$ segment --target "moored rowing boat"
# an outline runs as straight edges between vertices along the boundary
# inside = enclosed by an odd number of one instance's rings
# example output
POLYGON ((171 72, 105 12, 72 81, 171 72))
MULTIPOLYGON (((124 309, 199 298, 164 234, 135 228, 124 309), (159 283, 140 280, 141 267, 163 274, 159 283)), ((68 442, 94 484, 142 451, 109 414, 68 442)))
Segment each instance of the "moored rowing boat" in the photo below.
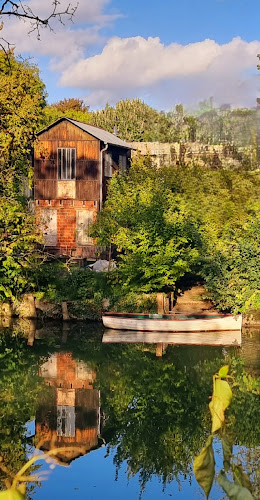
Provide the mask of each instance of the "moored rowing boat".
POLYGON ((189 314, 187 315, 180 313, 166 315, 152 314, 111 313, 105 313, 102 318, 104 326, 108 328, 124 330, 145 331, 174 332, 187 332, 220 331, 241 330, 242 326, 242 316, 240 315, 234 316, 230 314, 189 314))

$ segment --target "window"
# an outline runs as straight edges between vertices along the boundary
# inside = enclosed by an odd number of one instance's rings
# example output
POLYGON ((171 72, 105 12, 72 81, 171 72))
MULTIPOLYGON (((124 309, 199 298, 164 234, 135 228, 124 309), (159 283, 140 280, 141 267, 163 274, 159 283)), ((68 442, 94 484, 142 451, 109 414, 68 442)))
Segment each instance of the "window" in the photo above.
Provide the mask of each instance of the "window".
POLYGON ((107 177, 112 177, 112 155, 111 153, 107 153, 105 156, 105 162, 104 175, 107 177))
POLYGON ((77 231, 77 244, 82 246, 87 245, 93 245, 93 240, 94 239, 89 236, 89 230, 93 223, 93 211, 91 211, 84 209, 81 209, 77 210, 77 219, 76 223, 77 231))
POLYGON ((122 171, 126 171, 127 167, 127 159, 125 155, 119 155, 119 169, 122 171))
POLYGON ((75 180, 76 160, 76 149, 74 148, 58 148, 57 152, 58 154, 58 179, 61 180, 75 180))

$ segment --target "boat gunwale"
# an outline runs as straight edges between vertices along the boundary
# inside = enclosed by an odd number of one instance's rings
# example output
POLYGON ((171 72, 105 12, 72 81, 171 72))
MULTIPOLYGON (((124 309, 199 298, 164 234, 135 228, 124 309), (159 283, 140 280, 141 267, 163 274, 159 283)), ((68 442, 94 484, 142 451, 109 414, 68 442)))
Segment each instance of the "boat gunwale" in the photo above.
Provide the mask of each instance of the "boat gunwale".
POLYGON ((137 321, 149 320, 150 321, 167 321, 171 322, 178 321, 201 321, 201 320, 205 321, 215 319, 234 318, 235 320, 241 318, 240 314, 236 316, 229 313, 227 314, 220 314, 216 313, 208 314, 189 314, 187 315, 183 313, 176 313, 160 315, 156 318, 156 314, 130 313, 124 313, 110 312, 112 313, 107 312, 102 315, 102 317, 107 318, 130 320, 134 319, 137 321))

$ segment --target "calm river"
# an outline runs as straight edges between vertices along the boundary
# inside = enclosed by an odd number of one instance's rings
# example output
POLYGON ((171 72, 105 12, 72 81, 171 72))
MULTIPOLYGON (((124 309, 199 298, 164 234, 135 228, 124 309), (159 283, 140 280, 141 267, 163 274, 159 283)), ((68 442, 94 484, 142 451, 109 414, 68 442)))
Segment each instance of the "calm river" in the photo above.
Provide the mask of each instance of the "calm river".
POLYGON ((212 391, 212 377, 222 365, 231 364, 233 400, 226 414, 226 423, 221 436, 218 432, 213 441, 215 460, 215 478, 209 498, 213 500, 228 498, 215 480, 221 469, 225 468, 228 478, 232 479, 231 468, 243 471, 254 498, 260 498, 260 427, 259 422, 260 396, 260 330, 249 330, 243 333, 242 348, 233 347, 186 346, 168 345, 161 357, 156 356, 156 345, 139 343, 110 344, 102 343, 103 327, 94 323, 61 324, 49 323, 37 328, 34 341, 28 341, 28 323, 0 329, 0 392, 1 398, 0 421, 0 489, 5 489, 12 478, 34 454, 41 455, 54 449, 54 459, 37 461, 32 468, 38 476, 37 481, 29 483, 26 496, 35 500, 70 499, 142 500, 179 499, 202 499, 206 497, 194 476, 192 466, 194 458, 205 445, 211 429, 211 421, 208 405, 212 391), (223 455, 222 447, 224 437, 232 455, 227 459, 223 455))

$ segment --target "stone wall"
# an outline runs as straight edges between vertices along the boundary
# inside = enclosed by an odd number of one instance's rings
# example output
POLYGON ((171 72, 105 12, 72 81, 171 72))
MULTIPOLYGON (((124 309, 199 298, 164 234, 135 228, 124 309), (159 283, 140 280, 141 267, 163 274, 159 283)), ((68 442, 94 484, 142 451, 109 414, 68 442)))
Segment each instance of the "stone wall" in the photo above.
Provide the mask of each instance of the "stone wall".
POLYGON ((132 142, 131 144, 135 149, 132 153, 133 158, 138 152, 145 156, 150 155, 154 163, 159 167, 167 164, 174 165, 197 163, 201 165, 208 165, 214 169, 218 168, 221 166, 225 168, 239 168, 239 167, 243 161, 253 162, 253 150, 248 149, 248 151, 242 148, 238 149, 231 145, 208 145, 195 142, 193 143, 170 143, 148 142, 132 142))

